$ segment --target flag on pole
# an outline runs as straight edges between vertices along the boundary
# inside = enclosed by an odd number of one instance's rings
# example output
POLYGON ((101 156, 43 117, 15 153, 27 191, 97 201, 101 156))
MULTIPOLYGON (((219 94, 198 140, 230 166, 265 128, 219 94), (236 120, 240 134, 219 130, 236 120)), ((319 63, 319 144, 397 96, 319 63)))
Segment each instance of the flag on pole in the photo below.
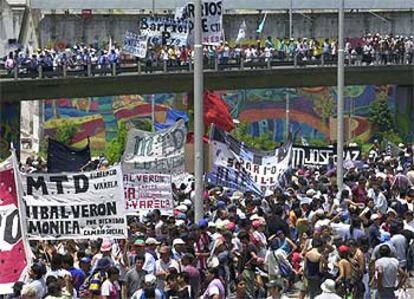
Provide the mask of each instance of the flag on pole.
POLYGON ((215 124, 218 128, 228 132, 235 128, 232 117, 229 111, 229 107, 222 97, 217 94, 210 91, 204 91, 204 122, 206 126, 210 126, 211 124, 215 124))
POLYGON ((257 32, 258 33, 262 33, 263 29, 264 29, 265 23, 267 17, 267 13, 265 13, 263 20, 261 22, 258 27, 257 32))
POLYGON ((110 52, 112 48, 112 38, 113 37, 109 36, 109 47, 108 52, 110 52))
POLYGON ((91 160, 90 145, 88 138, 88 144, 83 148, 76 148, 62 143, 56 140, 49 138, 48 143, 48 156, 47 161, 48 173, 73 172, 78 171, 91 160))
POLYGON ((244 19, 242 23, 240 26, 238 35, 236 41, 236 43, 238 43, 242 40, 246 38, 246 23, 244 19))

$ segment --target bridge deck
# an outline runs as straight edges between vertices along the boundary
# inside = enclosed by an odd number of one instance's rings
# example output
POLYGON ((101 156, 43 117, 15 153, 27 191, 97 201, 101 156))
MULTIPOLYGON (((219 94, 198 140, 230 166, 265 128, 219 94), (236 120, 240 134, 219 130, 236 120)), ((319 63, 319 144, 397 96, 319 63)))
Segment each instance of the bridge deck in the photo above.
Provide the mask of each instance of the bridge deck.
MULTIPOLYGON (((159 73, 141 74, 135 73, 119 74, 115 76, 93 77, 50 78, 40 79, 6 79, 0 80, 0 102, 11 102, 27 100, 49 99, 67 97, 80 97, 155 93, 172 92, 191 92, 193 88, 193 72, 170 72, 168 73, 159 73)), ((204 71, 205 89, 219 90, 290 87, 336 86, 337 70, 335 66, 307 66, 301 67, 290 66, 267 69, 253 69, 214 71, 204 71)), ((345 85, 365 85, 369 84, 376 85, 392 84, 401 85, 414 85, 414 65, 382 65, 378 66, 349 66, 345 68, 345 85)))

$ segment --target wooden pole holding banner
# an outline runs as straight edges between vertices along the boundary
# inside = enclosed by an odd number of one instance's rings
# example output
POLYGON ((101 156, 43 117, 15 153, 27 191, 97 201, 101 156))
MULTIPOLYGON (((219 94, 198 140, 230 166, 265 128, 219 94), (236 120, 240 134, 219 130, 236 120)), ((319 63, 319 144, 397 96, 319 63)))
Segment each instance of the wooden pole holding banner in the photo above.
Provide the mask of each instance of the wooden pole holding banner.
POLYGON ((26 217, 26 211, 25 206, 23 202, 23 193, 21 181, 19 171, 19 164, 17 158, 15 149, 13 144, 11 144, 12 161, 16 192, 17 200, 21 231, 21 236, 25 252, 27 267, 28 270, 32 262, 33 257, 29 242, 27 236, 27 229, 25 221, 26 217))
POLYGON ((202 36, 202 0, 197 0, 193 2, 195 7, 194 12, 194 159, 195 163, 194 167, 195 181, 195 198, 194 202, 195 212, 195 223, 198 223, 199 220, 203 218, 203 193, 204 189, 203 176, 204 156, 203 147, 204 123, 203 122, 203 91, 204 87, 203 80, 203 59, 202 36))

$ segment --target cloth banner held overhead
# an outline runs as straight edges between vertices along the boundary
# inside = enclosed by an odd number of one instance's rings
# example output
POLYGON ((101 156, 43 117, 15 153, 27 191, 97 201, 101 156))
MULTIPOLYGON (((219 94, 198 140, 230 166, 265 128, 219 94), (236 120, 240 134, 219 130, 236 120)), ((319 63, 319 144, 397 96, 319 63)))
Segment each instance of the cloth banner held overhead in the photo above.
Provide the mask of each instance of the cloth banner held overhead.
MULTIPOLYGON (((332 162, 335 166, 337 162, 337 147, 321 147, 309 146, 293 145, 292 162, 292 167, 295 168, 303 166, 319 166, 328 165, 332 162)), ((361 158, 361 151, 359 147, 344 147, 344 161, 359 161, 361 158)))
POLYGON ((10 157, 0 164, 0 295, 13 293, 12 287, 15 282, 23 279, 24 274, 27 263, 26 258, 24 242, 22 238, 22 230, 20 224, 20 219, 18 207, 17 186, 13 166, 12 158, 10 157))
POLYGON ((66 145, 55 140, 48 138, 48 148, 47 167, 49 173, 72 172, 78 171, 91 160, 90 149, 89 141, 86 147, 79 149, 66 145))
POLYGON ((166 45, 173 46, 186 47, 189 30, 189 22, 185 20, 174 19, 166 17, 151 17, 143 17, 140 23, 140 29, 141 35, 148 36, 148 40, 150 44, 155 45, 166 45))
POLYGON ((136 214, 142 212, 146 212, 154 209, 158 209, 168 214, 172 215, 173 211, 173 206, 172 183, 170 175, 156 174, 146 174, 133 173, 129 174, 124 174, 124 179, 123 179, 125 194, 125 209, 127 214, 136 214))
MULTIPOLYGON (((202 43, 205 45, 219 45, 223 40, 223 15, 224 9, 222 0, 202 0, 202 43)), ((189 3, 183 8, 176 9, 176 13, 175 17, 181 19, 188 20, 190 32, 193 39, 194 27, 194 14, 195 10, 194 3, 189 3)), ((188 42, 191 44, 193 42, 188 42)))
POLYGON ((215 185, 237 189, 243 192, 249 190, 261 195, 267 190, 273 190, 277 187, 286 183, 288 169, 289 171, 292 151, 292 144, 290 140, 282 147, 269 151, 262 151, 247 147, 244 143, 237 140, 229 134, 213 127, 211 138, 213 155, 213 169, 207 176, 207 181, 215 185))
POLYGON ((236 41, 236 43, 238 43, 246 38, 246 28, 247 28, 245 20, 243 20, 242 24, 240 26, 238 34, 236 41))
POLYGON ((122 51, 133 55, 139 58, 145 58, 147 54, 148 44, 148 37, 145 35, 139 35, 139 34, 127 31, 124 35, 124 37, 122 51))
POLYGON ((185 170, 184 150, 186 142, 187 131, 184 120, 180 119, 174 126, 154 133, 135 129, 130 129, 128 133, 126 147, 124 152, 122 165, 124 173, 145 173, 150 174, 155 173, 176 175, 183 174, 185 170))
POLYGON ((116 165, 106 170, 76 173, 48 174, 21 174, 24 194, 23 198, 26 206, 26 216, 27 238, 32 239, 82 239, 102 237, 124 238, 127 234, 127 228, 124 213, 124 198, 121 167, 116 165))

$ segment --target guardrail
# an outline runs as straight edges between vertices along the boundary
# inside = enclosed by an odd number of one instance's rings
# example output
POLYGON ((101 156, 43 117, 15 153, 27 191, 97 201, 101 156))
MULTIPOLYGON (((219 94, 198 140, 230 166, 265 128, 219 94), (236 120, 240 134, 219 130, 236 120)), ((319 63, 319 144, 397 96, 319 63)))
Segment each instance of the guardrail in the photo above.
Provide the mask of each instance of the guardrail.
MULTIPOLYGON (((192 72, 193 68, 193 62, 183 63, 177 60, 130 61, 122 61, 118 64, 107 64, 103 65, 97 64, 88 64, 62 65, 51 69, 43 67, 39 65, 35 68, 16 65, 13 70, 5 71, 4 65, 0 65, 0 69, 4 71, 0 75, 0 79, 15 79, 34 78, 32 79, 53 78, 82 77, 117 76, 125 74, 134 74, 177 72, 192 72)), ((235 59, 204 59, 204 71, 224 71, 235 70, 258 69, 271 69, 279 67, 284 67, 329 66, 336 65, 336 59, 325 59, 323 55, 318 59, 313 59, 307 60, 298 55, 286 60, 273 58, 259 58, 247 59, 243 58, 235 59)), ((364 65, 362 57, 357 58, 345 57, 345 65, 350 66, 355 65, 359 66, 364 65)), ((394 65, 401 65, 414 64, 414 58, 405 57, 402 61, 407 63, 393 64, 394 65)), ((371 64, 378 65, 382 65, 379 59, 374 59, 371 64)))

